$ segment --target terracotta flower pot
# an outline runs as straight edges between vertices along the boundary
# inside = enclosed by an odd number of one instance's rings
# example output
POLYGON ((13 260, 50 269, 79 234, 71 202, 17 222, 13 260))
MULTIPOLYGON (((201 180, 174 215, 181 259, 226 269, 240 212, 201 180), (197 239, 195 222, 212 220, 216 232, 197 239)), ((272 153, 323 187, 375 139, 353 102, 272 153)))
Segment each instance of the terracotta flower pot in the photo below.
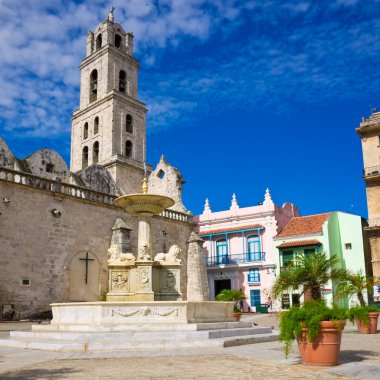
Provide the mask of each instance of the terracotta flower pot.
POLYGON ((232 315, 233 321, 240 321, 241 317, 241 314, 243 313, 237 312, 233 312, 232 315))
POLYGON ((316 337, 313 342, 309 342, 306 335, 307 333, 307 328, 303 328, 301 335, 297 340, 301 357, 304 363, 322 366, 333 366, 337 364, 339 359, 340 348, 342 333, 342 331, 347 321, 321 321, 321 329, 319 333, 316 337))
POLYGON ((365 325, 363 321, 355 319, 359 334, 376 334, 377 332, 377 325, 379 314, 378 312, 369 312, 369 324, 365 325))

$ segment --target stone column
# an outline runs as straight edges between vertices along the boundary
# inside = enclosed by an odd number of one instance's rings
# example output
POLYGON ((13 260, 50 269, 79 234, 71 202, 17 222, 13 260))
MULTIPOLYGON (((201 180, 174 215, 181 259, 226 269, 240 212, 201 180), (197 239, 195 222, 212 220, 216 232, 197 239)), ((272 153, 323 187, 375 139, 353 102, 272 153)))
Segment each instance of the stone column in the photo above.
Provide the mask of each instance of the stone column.
POLYGON ((150 227, 151 220, 151 216, 142 216, 139 221, 138 242, 138 255, 137 253, 138 260, 150 260, 152 259, 151 255, 152 249, 151 245, 152 241, 151 234, 151 225, 150 227))
POLYGON ((209 301, 210 299, 209 295, 207 273, 205 263, 205 258, 203 245, 204 241, 195 233, 193 231, 188 242, 187 241, 188 247, 187 276, 187 301, 209 301))

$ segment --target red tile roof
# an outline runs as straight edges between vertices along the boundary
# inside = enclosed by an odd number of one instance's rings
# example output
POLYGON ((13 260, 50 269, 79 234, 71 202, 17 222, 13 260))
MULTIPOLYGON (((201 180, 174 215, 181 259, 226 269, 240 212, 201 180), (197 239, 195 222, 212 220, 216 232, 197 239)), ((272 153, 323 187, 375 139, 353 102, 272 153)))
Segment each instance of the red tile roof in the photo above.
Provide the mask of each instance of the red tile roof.
POLYGON ((263 228, 263 226, 259 224, 255 224, 251 225, 248 225, 240 226, 225 228, 210 230, 203 231, 199 231, 199 235, 206 235, 218 233, 229 232, 234 231, 238 231, 250 229, 259 228, 263 228))
POLYGON ((322 243, 317 240, 313 239, 311 240, 296 241, 290 242, 284 242, 278 246, 276 247, 278 248, 295 247, 304 246, 317 245, 321 245, 322 243))
POLYGON ((302 235, 306 235, 320 233, 322 232, 322 226, 324 222, 328 219, 331 213, 325 213, 321 214, 313 215, 301 217, 293 217, 276 237, 276 238, 293 236, 302 235))

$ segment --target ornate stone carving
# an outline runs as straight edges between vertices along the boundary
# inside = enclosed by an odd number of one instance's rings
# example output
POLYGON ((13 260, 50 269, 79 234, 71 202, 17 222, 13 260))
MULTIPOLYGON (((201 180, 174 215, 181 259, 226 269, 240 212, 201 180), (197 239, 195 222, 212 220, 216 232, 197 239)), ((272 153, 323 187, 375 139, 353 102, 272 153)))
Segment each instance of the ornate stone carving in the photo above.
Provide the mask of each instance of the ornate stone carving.
POLYGON ((146 242, 143 242, 141 246, 139 252, 139 256, 137 257, 141 260, 151 260, 151 256, 150 254, 151 250, 149 242, 145 241, 146 242))
POLYGON ((182 263, 179 257, 182 251, 177 245, 172 245, 174 246, 171 246, 168 253, 159 253, 155 256, 154 260, 156 261, 174 264, 178 264, 182 263))
POLYGON ((122 272, 113 272, 112 275, 112 284, 113 288, 119 289, 119 290, 128 288, 127 287, 127 284, 128 278, 127 274, 122 272))
POLYGON ((147 269, 143 269, 142 271, 141 269, 140 276, 140 283, 143 284, 147 284, 149 281, 149 271, 147 269))
POLYGON ((172 291, 176 291, 176 283, 177 281, 175 273, 171 272, 172 271, 167 271, 164 280, 162 291, 167 291, 165 292, 172 291))
POLYGON ((111 246, 108 250, 108 254, 109 258, 108 263, 111 265, 126 264, 135 260, 133 253, 123 253, 120 247, 118 246, 111 246))
POLYGON ((169 308, 147 307, 143 307, 137 308, 130 307, 132 308, 113 308, 111 311, 111 317, 116 315, 124 317, 139 316, 159 316, 163 317, 170 316, 178 316, 182 308, 178 307, 169 308))

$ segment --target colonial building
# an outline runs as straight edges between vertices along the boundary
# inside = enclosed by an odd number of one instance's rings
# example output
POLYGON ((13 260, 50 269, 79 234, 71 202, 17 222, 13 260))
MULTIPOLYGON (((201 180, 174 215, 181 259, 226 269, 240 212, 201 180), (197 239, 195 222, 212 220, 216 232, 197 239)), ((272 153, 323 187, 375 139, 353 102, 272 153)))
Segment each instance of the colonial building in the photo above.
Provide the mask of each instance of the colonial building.
MULTIPOLYGON (((162 157, 155 170, 146 163, 146 107, 138 98, 138 62, 133 55, 133 35, 124 31, 121 25, 114 22, 112 13, 92 32, 88 32, 86 55, 81 64, 80 105, 72 117, 71 150, 71 166, 70 170, 59 154, 49 149, 42 149, 23 159, 16 158, 5 142, 0 137, 0 303, 4 315, 10 311, 17 317, 23 317, 48 310, 51 302, 80 301, 97 301, 108 291, 107 251, 110 245, 113 227, 122 225, 130 237, 130 251, 137 252, 137 219, 114 205, 116 197, 123 194, 141 192, 141 182, 145 172, 149 177, 149 190, 158 193, 164 193, 176 200, 175 205, 152 220, 153 243, 153 254, 167 251, 171 245, 177 244, 182 250, 182 264, 186 265, 186 243, 192 231, 191 215, 182 203, 182 186, 184 181, 178 169, 173 167, 162 157)), ((180 282, 184 288, 187 282, 185 278, 180 282)), ((181 287, 181 293, 186 295, 186 289, 181 287)), ((186 269, 182 273, 186 277, 186 269)))
MULTIPOLYGON (((376 112, 366 119, 363 118, 361 124, 356 130, 362 141, 363 161, 364 163, 363 176, 366 186, 368 213, 368 227, 364 228, 370 243, 373 276, 380 280, 380 112, 376 112)), ((380 302, 380 281, 376 287, 375 285, 374 302, 380 302)))
MULTIPOLYGON (((323 252, 329 257, 336 255, 338 259, 338 267, 348 269, 356 272, 361 270, 363 274, 368 272, 370 268, 366 267, 366 261, 368 264, 368 253, 363 244, 363 227, 365 224, 365 220, 359 216, 340 212, 331 212, 321 214, 292 218, 278 235, 274 237, 274 241, 276 252, 276 275, 285 270, 293 258, 297 255, 310 255, 323 252)), ((299 303, 302 297, 300 291, 296 291, 292 293, 284 294, 282 298, 280 308, 287 309, 293 304, 299 303)), ((330 282, 324 290, 324 298, 329 302, 337 301, 334 297, 332 282, 330 282)), ((353 297, 344 301, 346 307, 356 303, 357 299, 353 297)))
POLYGON ((286 203, 281 207, 274 204, 267 188, 264 200, 256 206, 240 208, 235 195, 233 195, 230 209, 218 212, 212 212, 208 200, 206 201, 203 213, 194 217, 194 220, 197 224, 196 229, 201 237, 205 240, 204 244, 211 301, 222 289, 242 289, 245 294, 244 311, 255 311, 257 306, 263 303, 271 302, 271 290, 275 275, 277 261, 275 248, 273 244, 273 238, 286 224, 293 217, 299 215, 297 207, 291 203, 286 203))

